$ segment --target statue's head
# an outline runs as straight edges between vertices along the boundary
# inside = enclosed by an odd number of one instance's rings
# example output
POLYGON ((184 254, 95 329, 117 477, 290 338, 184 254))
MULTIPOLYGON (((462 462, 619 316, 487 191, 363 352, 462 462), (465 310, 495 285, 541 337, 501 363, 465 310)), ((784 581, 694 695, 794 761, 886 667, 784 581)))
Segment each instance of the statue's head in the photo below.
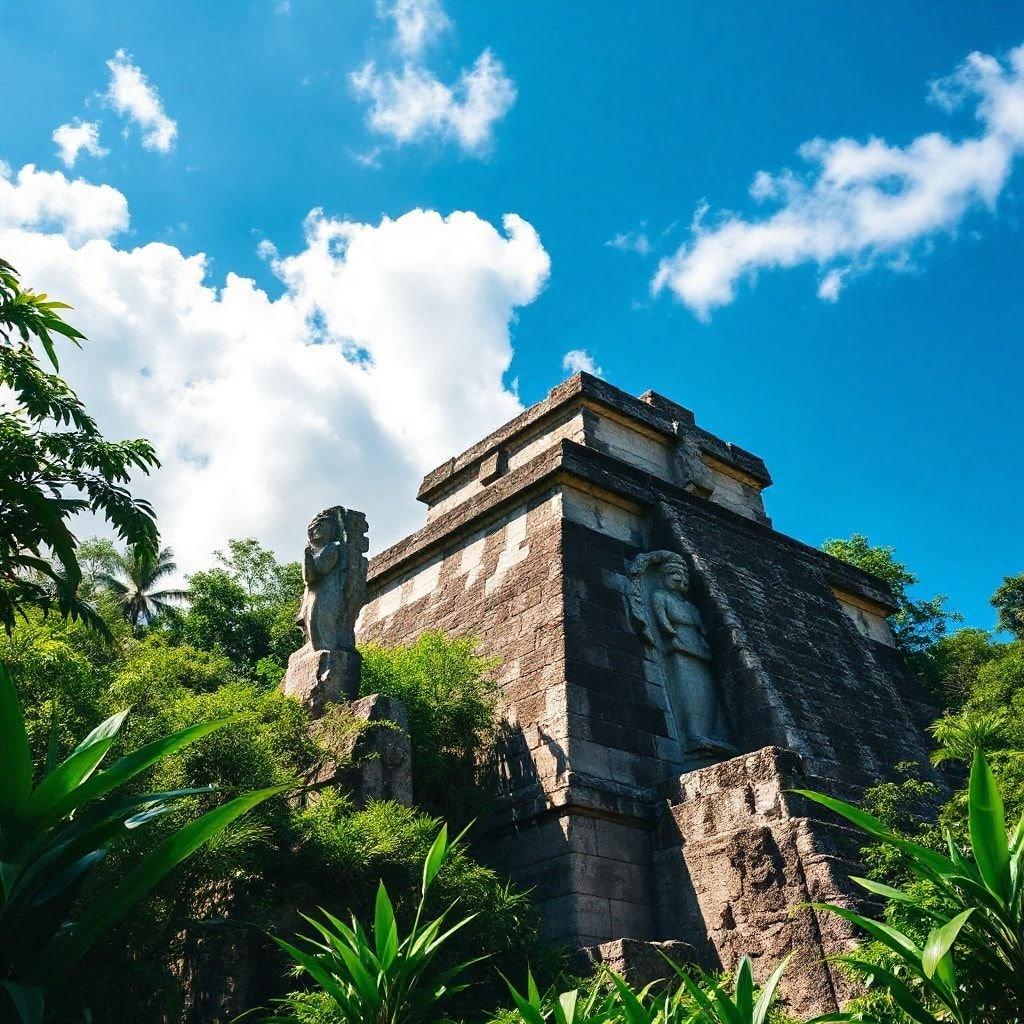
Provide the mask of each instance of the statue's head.
POLYGON ((341 540, 341 530, 339 508, 332 508, 320 512, 311 522, 308 528, 308 537, 311 544, 320 547, 333 541, 341 540))
POLYGON ((666 588, 685 596, 688 592, 689 586, 689 571, 685 562, 677 556, 666 559, 660 566, 660 576, 666 588))

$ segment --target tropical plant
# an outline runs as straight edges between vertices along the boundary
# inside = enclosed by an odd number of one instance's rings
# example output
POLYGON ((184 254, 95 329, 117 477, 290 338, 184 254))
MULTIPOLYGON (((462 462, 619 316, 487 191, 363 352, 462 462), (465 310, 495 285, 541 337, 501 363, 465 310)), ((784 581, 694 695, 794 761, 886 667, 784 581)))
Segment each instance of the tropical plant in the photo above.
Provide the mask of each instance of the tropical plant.
MULTIPOLYGON (((974 753, 968 788, 969 849, 963 850, 947 831, 947 853, 938 852, 892 832, 879 819, 854 806, 819 793, 799 790, 803 795, 837 813, 880 842, 899 851, 910 874, 925 887, 900 889, 865 878, 852 879, 870 893, 894 905, 922 925, 928 936, 922 944, 893 925, 832 904, 812 904, 816 909, 829 911, 859 926, 891 955, 891 964, 874 963, 857 953, 838 958, 889 996, 906 1015, 919 1024, 936 1024, 944 1020, 964 1024, 1010 1024, 1024 1020, 1024 915, 1021 908, 1024 885, 1024 816, 1008 838, 1001 794, 982 751, 974 753)), ((846 1013, 835 1020, 866 1019, 846 1013)))
POLYGON ((170 547, 161 548, 155 555, 148 548, 140 547, 118 554, 113 572, 101 572, 97 574, 97 583, 113 596, 126 620, 134 626, 145 624, 159 613, 167 610, 188 597, 188 590, 170 588, 156 589, 159 582, 174 574, 178 570, 170 547))
POLYGON ((15 685, 0 662, 0 957, 0 984, 22 1024, 37 1024, 42 1019, 47 995, 100 937, 178 864, 220 833, 234 820, 285 787, 266 789, 241 796, 213 809, 167 837, 139 861, 110 891, 102 893, 74 919, 71 914, 82 886, 113 845, 138 828, 200 794, 210 792, 209 787, 119 796, 114 792, 164 758, 227 724, 224 719, 191 726, 137 748, 99 771, 100 764, 116 740, 128 711, 113 715, 97 727, 59 764, 48 755, 42 779, 33 787, 34 770, 23 716, 15 685))
MULTIPOLYGON (((774 1007, 776 990, 790 958, 784 959, 760 991, 755 986, 751 960, 745 956, 740 959, 730 986, 693 965, 684 967, 662 954, 678 981, 675 985, 654 981, 638 990, 616 973, 606 970, 595 978, 586 994, 575 988, 558 994, 553 991, 542 994, 528 972, 526 993, 520 993, 506 980, 515 1005, 516 1019, 524 1024, 605 1024, 612 1021, 623 1024, 766 1024, 774 1007)), ((821 1023, 831 1018, 817 1018, 821 1023)))
POLYGON ((66 381, 41 367, 33 341, 42 349, 55 371, 59 368, 53 338, 58 335, 78 345, 85 337, 60 317, 68 306, 21 287, 16 269, 0 259, 0 385, 10 393, 0 404, 0 605, 0 622, 8 632, 27 607, 55 608, 64 616, 84 618, 103 631, 106 625, 79 594, 82 574, 77 555, 77 541, 68 524, 74 514, 88 510, 106 517, 122 540, 143 551, 156 552, 158 535, 153 512, 148 502, 133 498, 126 487, 133 469, 146 473, 159 464, 151 445, 145 440, 108 442, 66 381))
MULTIPOLYGON (((434 1019, 439 1002, 467 987, 457 979, 472 964, 484 958, 479 957, 438 970, 434 962, 447 941, 473 919, 470 915, 445 928, 450 908, 435 919, 422 921, 427 894, 451 849, 444 826, 431 847, 423 865, 420 901, 410 931, 401 939, 393 904, 383 883, 378 884, 372 934, 368 934, 353 913, 351 927, 322 909, 324 922, 302 915, 317 932, 319 937, 300 937, 303 949, 275 936, 276 943, 291 957, 299 969, 314 980, 331 1000, 337 1020, 346 1024, 415 1024, 434 1019)), ((266 1020, 280 1024, 301 1021, 310 1004, 297 994, 277 1001, 277 1011, 266 1020)))
POLYGON ((997 628, 1008 631, 1018 639, 1024 640, 1024 572, 1013 576, 1007 576, 991 597, 990 602, 997 612, 997 628))
MULTIPOLYGON (((727 986, 694 965, 689 968, 697 977, 700 984, 685 970, 666 957, 681 982, 680 992, 685 991, 697 1011, 689 1020, 696 1024, 766 1024, 773 1006, 777 987, 792 956, 788 956, 783 959, 760 991, 756 989, 751 961, 747 956, 743 956, 737 966, 730 992, 727 986)), ((830 1018, 817 1018, 822 1021, 830 1018)), ((620 992, 622 984, 619 980, 620 992)))
MULTIPOLYGON (((527 1024, 604 1024, 617 1018, 617 994, 601 984, 603 979, 600 975, 593 981, 586 993, 577 988, 558 993, 553 990, 541 994, 532 973, 528 970, 526 992, 521 994, 508 979, 504 979, 515 1004, 515 1019, 527 1024)), ((636 995, 642 1008, 646 996, 644 992, 636 995)))

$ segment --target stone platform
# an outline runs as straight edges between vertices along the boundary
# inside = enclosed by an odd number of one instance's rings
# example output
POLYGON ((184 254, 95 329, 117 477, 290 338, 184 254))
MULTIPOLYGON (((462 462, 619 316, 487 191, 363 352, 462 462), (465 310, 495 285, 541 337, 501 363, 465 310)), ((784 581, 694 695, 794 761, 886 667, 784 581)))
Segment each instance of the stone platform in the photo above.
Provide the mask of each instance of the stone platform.
POLYGON ((290 656, 282 687, 283 692, 300 700, 314 719, 322 715, 327 704, 353 700, 358 696, 361 661, 361 657, 356 650, 313 650, 308 645, 301 648, 290 656))

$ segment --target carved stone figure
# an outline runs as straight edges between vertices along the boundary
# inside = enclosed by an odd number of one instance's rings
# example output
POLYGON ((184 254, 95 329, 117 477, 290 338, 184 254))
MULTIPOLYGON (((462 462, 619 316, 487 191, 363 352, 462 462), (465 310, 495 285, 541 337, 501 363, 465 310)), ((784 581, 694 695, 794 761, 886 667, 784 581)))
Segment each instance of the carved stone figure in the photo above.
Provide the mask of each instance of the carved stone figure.
POLYGON ((684 753, 707 755, 731 755, 736 750, 725 738, 723 706, 711 667, 711 653, 700 612, 690 599, 688 566, 684 558, 674 552, 656 551, 639 556, 631 563, 628 570, 633 583, 632 608, 645 640, 657 657, 684 753))
POLYGON ((367 563, 364 554, 368 546, 366 518, 362 513, 335 506, 318 514, 309 525, 303 565, 304 593, 297 620, 312 650, 354 649, 354 625, 365 599, 367 563))
POLYGON ((327 702, 356 697, 359 688, 360 658, 355 648, 354 625, 365 600, 367 564, 365 553, 368 547, 366 517, 360 512, 335 506, 319 513, 310 523, 303 565, 304 592, 297 621, 306 638, 306 644, 291 656, 283 685, 285 692, 299 697, 315 717, 321 715, 327 702))

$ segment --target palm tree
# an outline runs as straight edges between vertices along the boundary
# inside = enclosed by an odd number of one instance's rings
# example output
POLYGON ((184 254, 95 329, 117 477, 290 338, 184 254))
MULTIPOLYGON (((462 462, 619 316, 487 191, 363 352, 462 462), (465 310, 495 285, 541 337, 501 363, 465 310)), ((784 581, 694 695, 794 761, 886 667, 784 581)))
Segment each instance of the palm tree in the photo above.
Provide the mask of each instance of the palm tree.
POLYGON ((165 546, 154 558, 134 548, 118 555, 113 573, 98 573, 97 580, 114 598, 121 607, 124 618, 134 626, 146 623, 158 613, 168 610, 177 602, 187 598, 189 591, 176 589, 154 589, 158 581, 175 573, 177 569, 172 550, 165 546))

